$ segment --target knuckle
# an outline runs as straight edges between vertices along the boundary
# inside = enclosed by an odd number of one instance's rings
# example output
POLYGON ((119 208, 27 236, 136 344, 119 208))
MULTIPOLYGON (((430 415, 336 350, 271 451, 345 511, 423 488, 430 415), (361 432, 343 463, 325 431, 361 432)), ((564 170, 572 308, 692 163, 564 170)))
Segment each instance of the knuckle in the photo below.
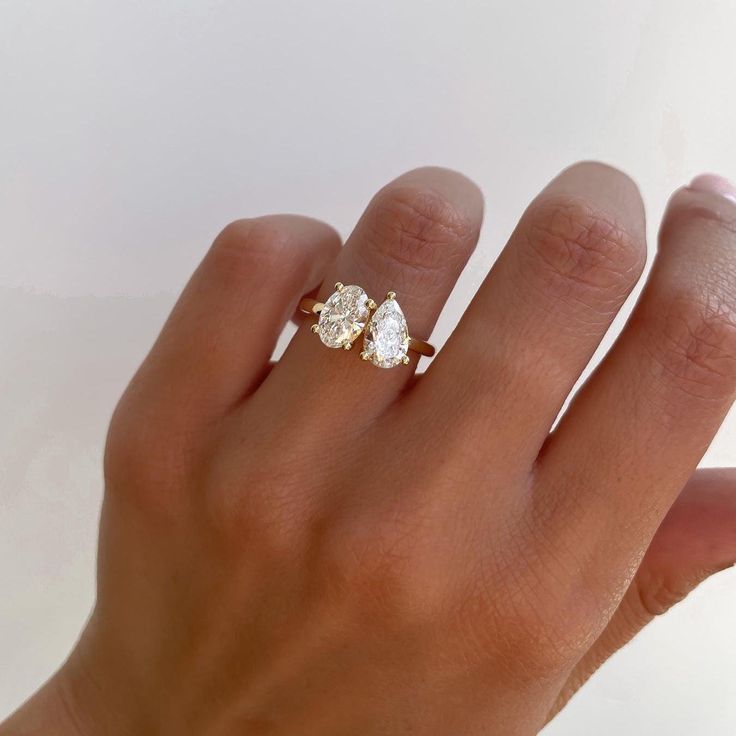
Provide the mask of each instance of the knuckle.
POLYGON ((392 521, 371 521, 361 518, 342 522, 333 526, 320 550, 320 567, 329 587, 341 598, 346 598, 373 624, 386 627, 396 624, 431 622, 437 617, 443 596, 437 581, 444 579, 441 571, 431 567, 417 550, 422 545, 411 522, 404 528, 392 521))
POLYGON ((395 185, 378 192, 366 213, 366 245, 364 255, 371 260, 368 266, 394 278, 397 263, 411 272, 443 272, 449 268, 455 268, 464 261, 473 246, 477 225, 464 216, 441 194, 431 189, 407 185, 401 186, 395 185))
POLYGON ((548 590, 539 590, 548 586, 539 582, 537 573, 532 574, 528 572, 519 573, 520 577, 513 585, 501 585, 499 591, 514 601, 503 630, 511 632, 503 651, 507 658, 516 658, 520 671, 534 678, 547 677, 566 669, 577 659, 588 644, 589 621, 579 610, 580 601, 564 600, 560 592, 552 593, 548 590))
POLYGON ((112 417, 106 443, 104 457, 104 469, 106 493, 121 495, 149 516, 165 518, 176 514, 177 502, 189 473, 189 461, 181 445, 169 442, 161 443, 161 437, 165 430, 139 412, 130 409, 123 399, 112 417))
POLYGON ((304 466, 304 446, 297 441, 285 442, 283 451, 277 454, 268 451, 256 452, 250 461, 233 457, 230 447, 225 446, 214 453, 201 480, 202 488, 200 492, 207 522, 221 541, 231 549, 255 548, 263 555, 276 558, 287 558, 292 555, 307 533, 309 519, 313 516, 312 506, 314 485, 327 482, 326 478, 307 471, 304 466))
POLYGON ((551 618, 534 618, 528 616, 513 622, 514 632, 502 652, 505 660, 510 662, 509 667, 514 669, 518 679, 528 683, 554 678, 567 671, 582 654, 582 647, 573 641, 574 637, 573 632, 567 622, 556 621, 551 618))
POLYGON ((736 389, 736 317, 733 310, 721 301, 690 296, 674 299, 665 313, 659 330, 651 330, 644 342, 667 386, 672 386, 695 398, 721 400, 730 397, 736 389))
POLYGON ((634 578, 633 587, 636 603, 636 607, 644 620, 662 615, 686 597, 691 587, 683 582, 674 581, 664 576, 642 571, 634 578))
POLYGON ((475 578, 488 611, 484 618, 492 630, 505 632, 503 637, 494 637, 494 646, 502 660, 510 662, 509 668, 515 668, 518 677, 535 679, 555 676, 572 665, 591 643, 592 622, 599 619, 600 598, 587 581, 581 585, 578 575, 581 566, 575 551, 561 546, 555 535, 551 535, 530 516, 522 515, 504 537, 504 544, 484 559, 477 562, 481 567, 475 578))
POLYGON ((237 220, 227 224, 216 238, 211 249, 210 258, 223 278, 238 283, 264 270, 271 270, 282 262, 288 264, 288 260, 283 258, 284 251, 290 247, 290 237, 288 232, 266 219, 254 219, 237 220))
MULTIPOLYGON (((483 635, 490 640, 486 646, 481 646, 480 650, 493 655, 517 681, 523 684, 553 678, 566 671, 581 656, 583 648, 579 641, 586 636, 579 628, 573 628, 568 621, 555 617, 542 607, 530 608, 525 602, 513 604, 519 609, 501 619, 483 635)), ((518 591, 508 591, 511 596, 518 597, 518 591)), ((500 588, 496 594, 505 594, 504 588, 500 588)))
POLYGON ((490 657, 499 662, 515 681, 525 683, 548 677, 561 670, 572 657, 565 651, 561 629, 550 616, 546 615, 538 602, 531 604, 531 594, 521 591, 517 585, 505 585, 503 581, 496 581, 492 590, 468 594, 459 611, 458 624, 464 638, 473 654, 467 656, 490 657))
POLYGON ((532 259, 531 268, 526 270, 540 279, 542 288, 556 299, 577 301, 592 306, 617 308, 639 277, 644 265, 645 251, 641 239, 633 236, 610 216, 583 199, 571 197, 554 197, 533 204, 524 218, 524 235, 527 247, 519 249, 520 254, 532 259))

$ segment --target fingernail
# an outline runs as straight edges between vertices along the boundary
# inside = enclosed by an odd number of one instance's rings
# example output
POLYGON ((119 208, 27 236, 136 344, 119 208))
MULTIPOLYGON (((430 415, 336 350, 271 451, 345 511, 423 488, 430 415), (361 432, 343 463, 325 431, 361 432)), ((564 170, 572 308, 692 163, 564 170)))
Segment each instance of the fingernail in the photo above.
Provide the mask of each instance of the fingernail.
POLYGON ((735 203, 736 203, 736 186, 726 178, 713 174, 702 174, 694 178, 688 187, 692 190, 706 192, 719 195, 735 203))

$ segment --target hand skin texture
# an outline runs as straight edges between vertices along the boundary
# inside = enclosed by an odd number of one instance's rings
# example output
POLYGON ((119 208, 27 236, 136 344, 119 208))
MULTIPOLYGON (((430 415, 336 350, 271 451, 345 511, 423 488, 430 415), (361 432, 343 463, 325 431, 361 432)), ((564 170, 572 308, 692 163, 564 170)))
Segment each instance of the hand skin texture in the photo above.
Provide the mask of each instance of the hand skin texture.
POLYGON ((0 735, 253 735, 535 734, 604 660, 706 577, 736 561, 736 472, 695 469, 735 398, 736 384, 736 202, 726 181, 704 176, 674 193, 663 219, 656 256, 640 300, 616 343, 549 434, 561 407, 640 275, 646 259, 644 211, 636 186, 623 174, 603 164, 582 163, 565 170, 533 201, 450 338, 422 376, 412 377, 415 364, 380 370, 351 352, 323 347, 306 318, 280 361, 268 366, 276 340, 304 293, 326 299, 336 281, 361 285, 379 304, 388 289, 396 291, 413 336, 427 337, 478 239, 483 199, 474 184, 455 172, 431 167, 403 175, 376 194, 343 248, 332 228, 307 218, 281 215, 234 222, 219 234, 113 414, 105 457, 106 490, 101 522, 97 603, 80 640, 59 672, 0 729, 0 735))

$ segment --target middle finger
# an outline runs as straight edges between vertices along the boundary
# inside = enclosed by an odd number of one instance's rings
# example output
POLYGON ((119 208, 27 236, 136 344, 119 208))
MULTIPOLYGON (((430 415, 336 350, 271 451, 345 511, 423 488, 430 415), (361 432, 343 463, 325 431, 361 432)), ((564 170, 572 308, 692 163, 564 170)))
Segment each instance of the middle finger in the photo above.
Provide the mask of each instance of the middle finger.
POLYGON ((561 406, 642 272, 646 254, 643 204, 635 184, 624 174, 603 164, 586 162, 563 171, 530 205, 493 268, 453 334, 410 398, 421 414, 433 394, 447 397, 443 409, 443 423, 460 429, 453 434, 466 445, 481 445, 486 461, 489 453, 497 453, 499 462, 508 457, 519 468, 533 462, 561 406))

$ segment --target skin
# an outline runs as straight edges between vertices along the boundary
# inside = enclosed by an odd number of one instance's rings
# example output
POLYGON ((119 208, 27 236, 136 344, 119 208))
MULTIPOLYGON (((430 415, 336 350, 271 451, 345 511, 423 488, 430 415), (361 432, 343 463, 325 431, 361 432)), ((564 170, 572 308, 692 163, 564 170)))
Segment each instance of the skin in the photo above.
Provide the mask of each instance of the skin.
POLYGON ((356 353, 324 348, 305 320, 278 364, 268 364, 277 337, 304 293, 328 297, 336 281, 361 285, 377 302, 394 289, 415 337, 427 337, 475 245, 481 224, 482 198, 474 184, 455 172, 434 168, 415 170, 390 183, 373 198, 344 247, 329 226, 302 217, 274 216, 234 222, 223 230, 187 286, 155 345, 114 411, 107 444, 96 607, 76 648, 54 678, 0 729, 1 736, 28 734, 321 734, 536 734, 603 661, 706 577, 736 561, 736 474, 732 469, 694 471, 736 394, 736 202, 702 182, 675 192, 664 215, 656 257, 639 302, 619 338, 551 432, 552 425, 599 342, 641 274, 646 258, 644 211, 636 185, 622 173, 598 163, 582 163, 565 170, 533 201, 449 340, 421 377, 409 365, 385 371, 361 361, 356 353))

